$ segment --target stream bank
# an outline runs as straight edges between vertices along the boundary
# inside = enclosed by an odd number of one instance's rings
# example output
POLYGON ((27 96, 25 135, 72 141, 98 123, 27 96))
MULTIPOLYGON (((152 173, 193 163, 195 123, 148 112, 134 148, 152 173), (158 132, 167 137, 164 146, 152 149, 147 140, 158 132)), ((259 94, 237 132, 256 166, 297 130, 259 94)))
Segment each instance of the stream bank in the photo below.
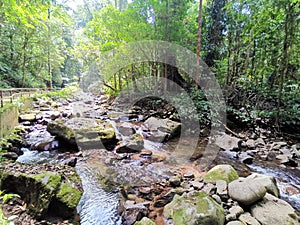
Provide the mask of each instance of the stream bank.
MULTIPOLYGON (((103 96, 95 96, 82 93, 72 100, 59 102, 45 102, 41 99, 35 103, 41 110, 35 110, 33 121, 24 121, 23 125, 27 131, 25 135, 27 144, 23 150, 25 155, 18 157, 18 162, 29 163, 52 163, 69 164, 75 167, 82 181, 84 192, 78 206, 78 211, 81 218, 81 224, 132 224, 146 215, 157 224, 169 223, 164 212, 164 207, 172 202, 175 195, 184 196, 193 191, 199 191, 204 192, 213 198, 223 208, 226 221, 238 219, 237 214, 235 219, 229 217, 231 208, 238 205, 238 202, 228 198, 228 194, 218 192, 218 184, 208 182, 203 180, 203 175, 216 164, 225 164, 232 165, 241 177, 247 177, 251 173, 250 169, 262 172, 256 167, 247 166, 250 162, 254 163, 264 158, 264 154, 272 152, 269 156, 285 155, 280 152, 281 147, 286 147, 284 151, 292 149, 290 144, 275 144, 279 141, 272 141, 273 147, 267 153, 267 144, 262 143, 252 146, 249 140, 257 140, 261 137, 252 137, 247 140, 237 140, 233 143, 231 137, 225 134, 219 146, 223 149, 220 153, 229 151, 230 156, 224 157, 220 154, 210 167, 203 170, 199 169, 199 163, 197 159, 201 158, 201 153, 207 141, 205 136, 200 140, 199 145, 192 159, 185 157, 183 152, 175 151, 179 139, 164 140, 169 137, 170 132, 152 132, 149 125, 145 126, 145 116, 134 112, 120 112, 103 96), (114 135, 109 136, 113 140, 118 139, 117 143, 113 142, 112 146, 99 147, 99 141, 95 140, 95 132, 78 132, 63 139, 63 134, 55 133, 56 137, 52 136, 47 130, 47 124, 57 123, 61 120, 69 122, 72 118, 76 121, 83 121, 71 129, 77 130, 87 126, 86 121, 100 123, 104 121, 109 122, 114 129, 114 135), (72 145, 66 145, 66 141, 73 141, 72 145), (246 151, 240 148, 241 143, 246 151), (78 146, 76 148, 73 137, 78 146), (241 155, 244 151, 247 155, 241 155), (236 143, 236 147, 231 144, 236 143)), ((288 151, 291 155, 282 163, 276 165, 279 169, 284 166, 299 171, 299 167, 291 166, 291 162, 297 163, 298 158, 294 156, 294 152, 288 151)), ((290 185, 289 191, 286 200, 298 198, 297 193, 298 188, 295 184, 285 177, 285 181, 290 185)), ((151 119, 163 127, 163 121, 151 119)), ((186 137, 185 144, 193 141, 186 137)), ((289 177, 299 176, 295 173, 289 177)), ((269 140, 263 138, 265 143, 269 140)), ((227 189, 227 183, 223 188, 227 189)), ((292 205, 297 208, 296 204, 292 205)))

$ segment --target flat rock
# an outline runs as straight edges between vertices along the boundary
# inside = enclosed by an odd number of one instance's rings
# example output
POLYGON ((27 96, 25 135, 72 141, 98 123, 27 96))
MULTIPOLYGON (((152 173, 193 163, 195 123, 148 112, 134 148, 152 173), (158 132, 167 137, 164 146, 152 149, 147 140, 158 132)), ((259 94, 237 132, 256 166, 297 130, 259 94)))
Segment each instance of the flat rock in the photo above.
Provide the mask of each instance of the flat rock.
POLYGON ((263 225, 278 224, 286 225, 284 224, 295 225, 299 225, 298 218, 298 217, 293 207, 283 200, 280 199, 270 194, 266 194, 262 201, 258 202, 258 203, 251 207, 251 214, 263 225))
POLYGON ((227 225, 246 225, 240 221, 232 221, 226 224, 227 225))
POLYGON ((261 225, 249 212, 245 212, 247 213, 244 213, 239 216, 239 220, 244 224, 251 225, 261 225))
POLYGON ((142 136, 140 134, 136 133, 136 134, 131 135, 129 139, 125 141, 122 141, 120 145, 116 148, 116 152, 119 153, 134 153, 139 152, 143 149, 144 145, 144 141, 142 136))
POLYGON ((145 124, 149 129, 150 131, 155 133, 156 132, 161 134, 160 137, 165 139, 165 140, 161 140, 158 142, 162 142, 166 140, 167 139, 170 139, 178 135, 179 135, 181 127, 181 123, 173 121, 169 119, 162 119, 153 117, 149 117, 145 122, 145 124), (166 137, 165 134, 168 134, 166 137))
POLYGON ((76 148, 77 146, 77 150, 82 149, 104 148, 108 145, 112 143, 116 142, 115 130, 112 125, 108 122, 100 120, 84 118, 73 118, 66 122, 62 120, 58 119, 52 122, 47 124, 47 131, 54 135, 66 145, 72 146, 76 148))
POLYGON ((220 136, 218 136, 216 137, 215 142, 216 145, 226 151, 231 151, 238 150, 242 142, 242 140, 238 138, 230 136, 231 135, 224 134, 220 136))
POLYGON ((27 122, 32 122, 36 121, 36 114, 21 114, 23 115, 19 115, 19 120, 20 122, 24 122, 29 121, 27 122))

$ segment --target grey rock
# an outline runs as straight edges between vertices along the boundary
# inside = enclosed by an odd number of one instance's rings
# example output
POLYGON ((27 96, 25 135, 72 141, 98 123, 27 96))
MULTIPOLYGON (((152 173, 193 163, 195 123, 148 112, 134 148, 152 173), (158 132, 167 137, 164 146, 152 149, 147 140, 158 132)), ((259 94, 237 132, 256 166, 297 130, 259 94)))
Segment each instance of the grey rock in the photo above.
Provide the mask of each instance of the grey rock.
POLYGON ((198 181, 191 181, 190 183, 192 187, 193 187, 197 190, 201 190, 203 187, 204 185, 205 184, 198 181))
POLYGON ((19 115, 19 121, 22 122, 32 122, 36 121, 36 114, 32 113, 30 114, 23 114, 19 115))
POLYGON ((287 225, 285 224, 294 225, 299 225, 298 219, 299 219, 293 207, 283 200, 280 199, 270 194, 266 194, 262 201, 258 203, 251 207, 251 214, 263 225, 278 224, 287 225))
POLYGON ((239 157, 240 161, 245 164, 252 164, 253 162, 253 160, 254 158, 245 152, 244 152, 240 154, 239 157))
POLYGON ((126 122, 123 123, 117 126, 117 128, 122 135, 127 136, 133 135, 135 132, 135 131, 130 123, 126 122))
MULTIPOLYGON (((145 125, 148 127, 151 132, 156 132, 160 131, 161 132, 166 133, 169 135, 165 138, 169 139, 172 138, 176 136, 180 133, 181 125, 181 123, 176 122, 169 119, 162 119, 153 117, 149 117, 145 122, 145 125)), ((165 140, 161 140, 162 143, 165 140)))
POLYGON ((191 179, 195 177, 193 172, 189 171, 190 172, 187 172, 182 176, 187 179, 191 179))
POLYGON ((122 216, 124 220, 123 224, 126 225, 131 225, 135 223, 136 221, 140 220, 144 217, 149 213, 148 205, 143 204, 145 203, 140 203, 134 204, 134 202, 130 202, 126 201, 121 210, 122 212, 122 216))
POLYGON ((9 160, 13 160, 13 161, 17 160, 18 156, 15 152, 8 152, 4 153, 0 153, 0 157, 2 157, 9 160))
POLYGON ((267 192, 277 197, 279 196, 279 190, 276 183, 276 179, 274 177, 266 175, 255 173, 254 173, 247 177, 247 179, 251 179, 250 182, 250 184, 252 179, 252 182, 258 183, 264 186, 265 187, 267 192))
POLYGON ((226 224, 227 225, 246 225, 242 223, 243 222, 237 221, 232 221, 226 224))
POLYGON ((227 189, 227 185, 226 181, 222 180, 217 180, 216 182, 217 194, 221 196, 227 196, 228 192, 227 189))
POLYGON ((276 159, 280 161, 281 164, 285 164, 289 162, 289 157, 286 155, 278 155, 277 154, 276 159))
POLYGON ((254 217, 253 218, 249 212, 245 212, 247 213, 244 213, 239 216, 239 220, 244 224, 251 225, 261 225, 254 217))
POLYGON ((235 215, 237 219, 241 214, 245 213, 244 212, 243 208, 239 207, 241 206, 233 206, 229 209, 229 213, 235 215))
POLYGON ((249 205, 261 199, 265 196, 266 192, 266 188, 263 185, 255 183, 251 180, 241 179, 242 178, 239 179, 234 181, 228 184, 228 192, 230 197, 234 200, 235 200, 244 205, 249 205))
POLYGON ((220 196, 219 196, 215 194, 213 194, 212 197, 217 203, 222 204, 222 200, 221 200, 220 196))
POLYGON ((246 144, 246 146, 250 149, 254 149, 256 146, 256 144, 254 140, 252 139, 248 139, 245 144, 246 144))
POLYGON ((220 136, 217 136, 215 140, 215 144, 219 147, 225 150, 231 151, 238 150, 242 142, 242 140, 238 138, 230 136, 226 134, 224 134, 220 136))
POLYGON ((255 147, 262 146, 266 145, 265 144, 265 140, 264 142, 263 138, 257 138, 259 139, 255 140, 255 147))
POLYGON ((226 217, 226 221, 232 221, 237 219, 236 215, 229 213, 231 214, 227 214, 226 217))
POLYGON ((216 189, 215 185, 214 185, 210 183, 209 183, 205 185, 202 189, 203 192, 209 195, 211 195, 215 193, 215 189, 216 189))
POLYGON ((143 149, 144 145, 144 141, 142 136, 139 134, 137 133, 133 135, 127 140, 126 141, 122 141, 121 145, 117 147, 116 152, 119 153, 134 153, 139 152, 143 149))
POLYGON ((293 157, 300 158, 300 143, 298 143, 291 146, 291 152, 293 155, 293 157))

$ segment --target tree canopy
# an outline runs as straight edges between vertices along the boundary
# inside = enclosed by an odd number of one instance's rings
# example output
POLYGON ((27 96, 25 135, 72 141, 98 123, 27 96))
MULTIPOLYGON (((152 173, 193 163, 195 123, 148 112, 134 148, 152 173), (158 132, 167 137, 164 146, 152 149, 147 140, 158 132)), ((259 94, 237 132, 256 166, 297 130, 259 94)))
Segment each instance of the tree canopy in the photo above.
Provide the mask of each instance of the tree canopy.
MULTIPOLYGON (((82 80, 91 73, 90 66, 104 54, 127 43, 148 40, 166 41, 180 45, 196 53, 198 31, 201 30, 201 57, 212 70, 222 87, 229 106, 228 110, 244 122, 249 118, 258 118, 262 117, 296 126, 300 120, 300 89, 299 85, 300 45, 300 9, 298 0, 221 0, 203 1, 203 7, 199 9, 199 1, 191 0, 131 0, 84 0, 82 5, 77 5, 77 9, 71 8, 68 1, 42 0, 1 0, 0 8, 0 87, 61 87, 63 77, 73 81, 82 80), (202 13, 201 25, 198 19, 202 13)), ((111 94, 118 93, 125 86, 135 85, 136 78, 153 76, 184 80, 190 90, 196 86, 180 71, 174 70, 170 66, 155 62, 145 62, 125 68, 107 79, 101 78, 111 94)))

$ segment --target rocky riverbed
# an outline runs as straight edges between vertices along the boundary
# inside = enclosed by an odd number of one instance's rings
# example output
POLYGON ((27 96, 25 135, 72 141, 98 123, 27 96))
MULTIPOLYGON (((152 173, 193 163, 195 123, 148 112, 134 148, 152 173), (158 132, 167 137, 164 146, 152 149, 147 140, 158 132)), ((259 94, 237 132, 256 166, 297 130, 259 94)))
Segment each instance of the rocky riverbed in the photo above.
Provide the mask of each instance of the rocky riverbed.
POLYGON ((19 133, 25 140, 21 142, 13 142, 8 153, 2 153, 2 157, 7 159, 1 166, 1 189, 21 195, 21 200, 14 198, 4 205, 4 214, 17 224, 41 224, 49 222, 53 224, 72 224, 79 223, 88 225, 131 224, 139 225, 156 224, 204 224, 237 224, 299 224, 300 196, 299 177, 299 158, 300 146, 295 142, 272 136, 269 130, 258 128, 253 132, 221 133, 214 137, 208 138, 202 131, 203 135, 194 146, 194 136, 180 136, 182 123, 173 120, 175 111, 171 106, 165 106, 165 110, 152 111, 142 105, 134 106, 127 111, 120 110, 120 105, 112 104, 112 100, 103 95, 97 96, 81 92, 71 99, 59 99, 39 98, 34 101, 33 110, 22 114, 19 119, 21 128, 19 133), (45 185, 45 178, 40 176, 48 175, 60 177, 60 181, 48 197, 47 207, 42 207, 38 213, 32 205, 39 205, 31 201, 44 199, 27 195, 33 190, 18 181, 10 186, 5 178, 7 174, 14 177, 38 177, 35 185, 45 185), (70 209, 62 209, 55 213, 55 201, 60 195, 73 197, 71 193, 59 194, 66 183, 78 193, 73 199, 70 209), (78 205, 77 210, 79 217, 74 211, 74 204, 78 205), (21 186, 20 191, 12 186, 21 186), (66 175, 67 171, 73 176, 66 175), (206 148, 209 142, 210 149, 206 148))

